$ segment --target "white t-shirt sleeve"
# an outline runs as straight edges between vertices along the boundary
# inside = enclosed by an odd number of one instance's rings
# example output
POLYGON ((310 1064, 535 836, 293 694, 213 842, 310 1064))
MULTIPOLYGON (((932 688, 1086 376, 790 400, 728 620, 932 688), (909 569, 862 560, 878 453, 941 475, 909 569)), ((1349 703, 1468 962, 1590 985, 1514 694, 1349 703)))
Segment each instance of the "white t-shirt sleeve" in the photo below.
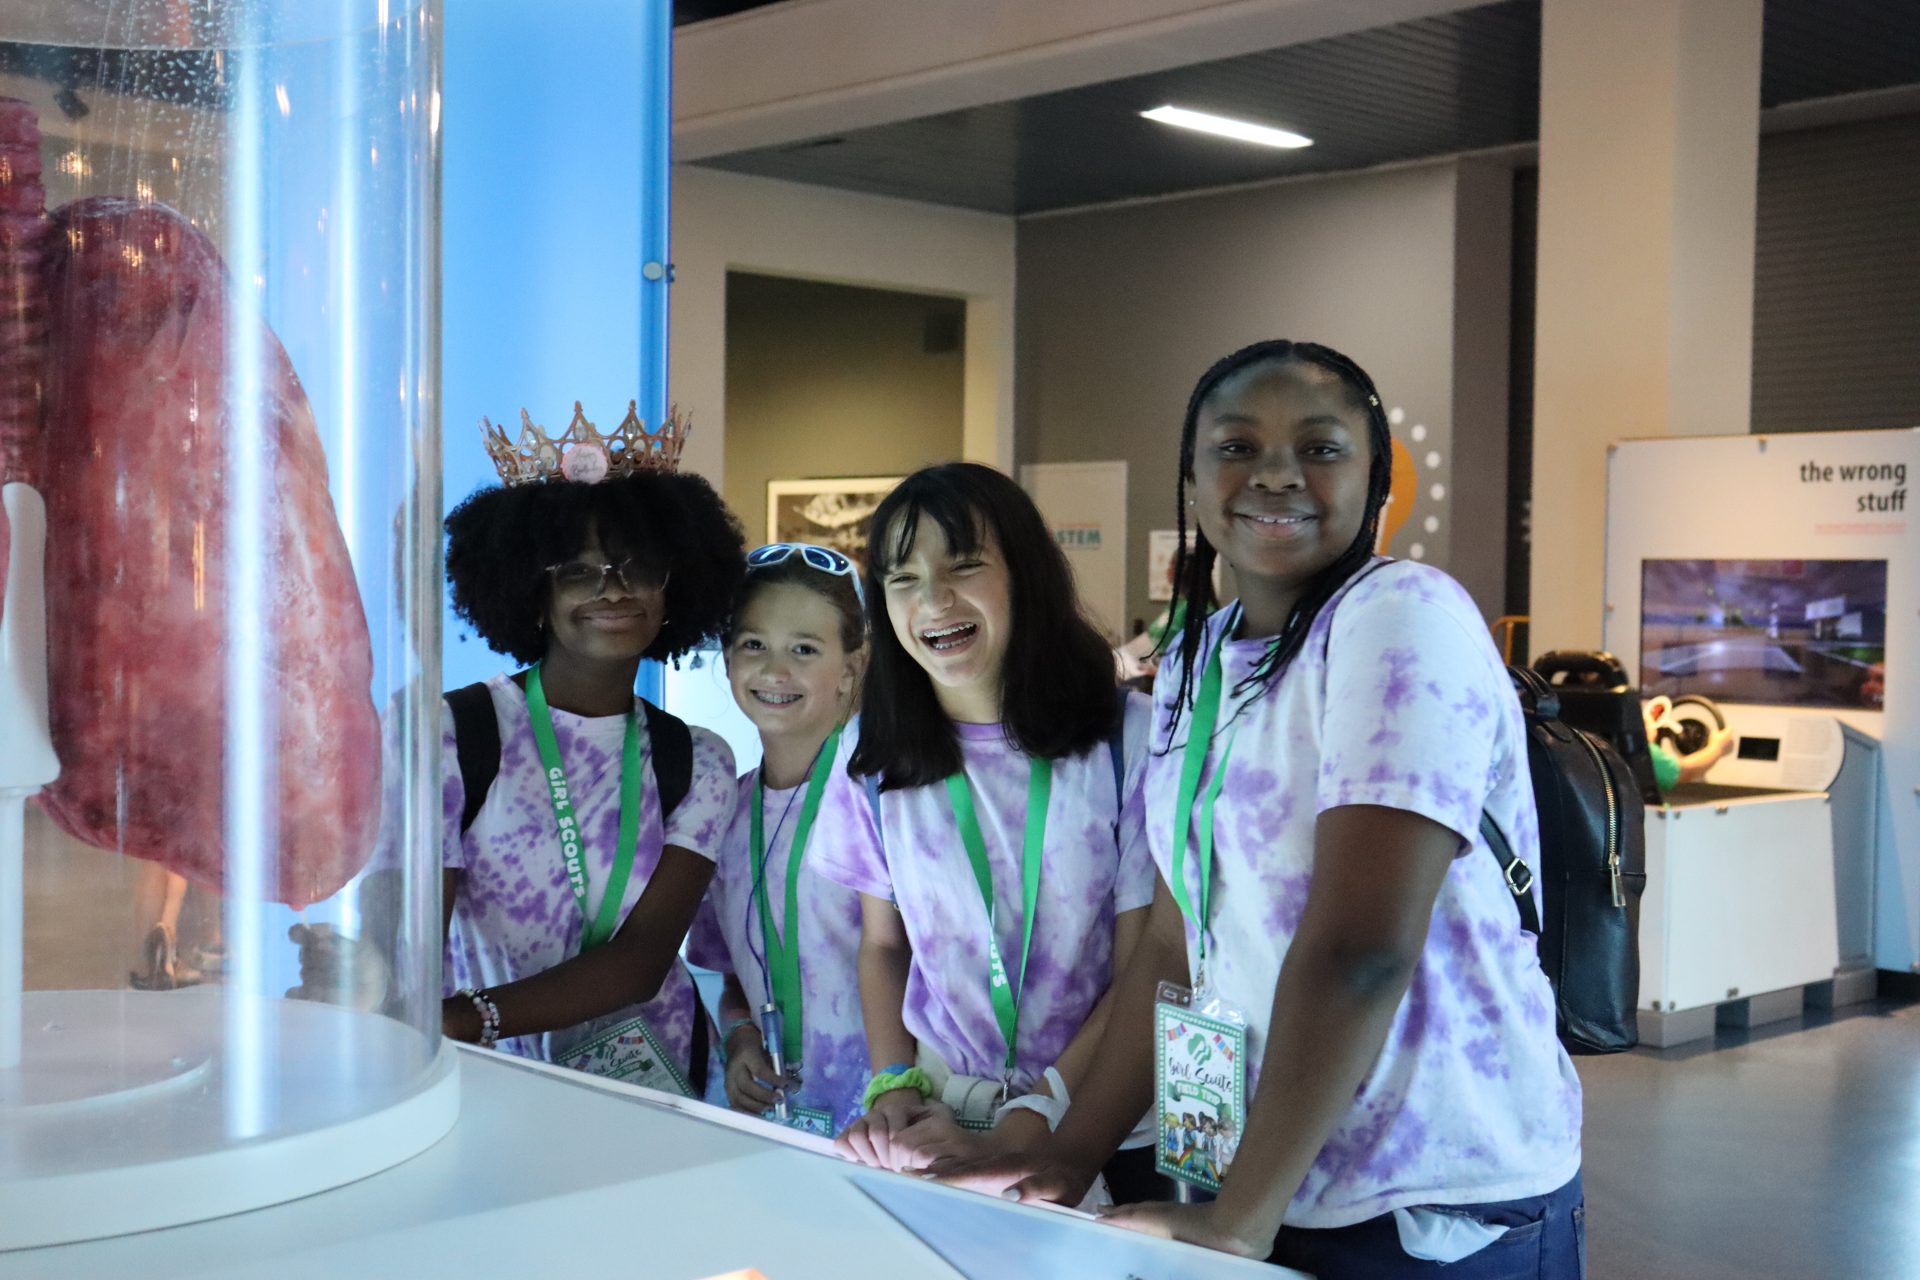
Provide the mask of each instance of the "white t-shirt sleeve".
POLYGON ((692 776, 687 794, 664 824, 663 844, 681 847, 712 861, 718 858, 721 844, 732 821, 739 794, 733 755, 724 740, 708 729, 692 727, 692 776))
POLYGON ((1149 906, 1154 898, 1157 874, 1148 841, 1146 822, 1146 769, 1152 737, 1153 702, 1143 694, 1131 693, 1126 700, 1123 736, 1124 762, 1118 831, 1119 866, 1115 886, 1115 912, 1124 912, 1149 906))
POLYGON ((1471 846, 1490 787, 1490 774, 1505 688, 1495 686, 1499 660, 1471 602, 1437 591, 1429 578, 1397 574, 1386 568, 1354 588, 1336 609, 1328 645, 1325 702, 1316 806, 1318 812, 1348 805, 1376 805, 1416 813, 1448 828, 1471 846))
POLYGON ((846 771, 857 737, 856 726, 850 725, 844 736, 806 852, 807 867, 830 881, 871 897, 893 900, 894 894, 877 815, 864 778, 846 771))
MULTIPOLYGON (((448 713, 444 717, 441 751, 442 805, 443 817, 441 863, 442 869, 465 870, 466 860, 461 826, 466 800, 452 715, 448 713)), ((398 816, 400 803, 398 778, 401 765, 394 725, 395 717, 389 713, 383 755, 387 763, 388 803, 383 805, 383 815, 398 816)), ((382 833, 383 849, 390 833, 397 839, 398 823, 382 833)))

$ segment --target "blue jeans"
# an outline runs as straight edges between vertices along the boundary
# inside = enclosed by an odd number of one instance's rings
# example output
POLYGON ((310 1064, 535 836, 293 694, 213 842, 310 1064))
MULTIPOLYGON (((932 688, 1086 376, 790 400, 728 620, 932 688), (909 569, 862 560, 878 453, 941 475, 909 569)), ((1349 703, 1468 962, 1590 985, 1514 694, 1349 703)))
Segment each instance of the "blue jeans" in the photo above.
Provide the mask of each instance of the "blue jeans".
POLYGON ((1579 1173, 1568 1184, 1546 1195, 1495 1203, 1447 1207, 1491 1225, 1511 1228, 1497 1242, 1457 1262, 1444 1264, 1412 1258, 1403 1251, 1393 1217, 1389 1213, 1348 1227, 1332 1229, 1281 1228, 1268 1261, 1305 1271, 1322 1280, 1585 1280, 1586 1269, 1584 1193, 1579 1173))

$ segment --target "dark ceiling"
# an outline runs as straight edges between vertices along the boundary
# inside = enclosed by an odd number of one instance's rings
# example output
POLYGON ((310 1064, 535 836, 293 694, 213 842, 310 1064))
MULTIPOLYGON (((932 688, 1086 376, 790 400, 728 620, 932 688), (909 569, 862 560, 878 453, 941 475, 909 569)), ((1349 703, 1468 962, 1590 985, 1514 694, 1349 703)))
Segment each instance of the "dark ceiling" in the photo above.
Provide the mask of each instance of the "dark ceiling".
POLYGON ((735 14, 766 6, 781 0, 673 0, 673 23, 677 26, 735 14))
MULTIPOLYGON (((1222 60, 700 161, 710 167, 1006 214, 1021 214, 1317 172, 1347 169, 1538 140, 1540 0, 1501 0, 1452 13, 1222 60), (1139 118, 1138 112, 1166 102, 1281 125, 1316 139, 1309 150, 1278 151, 1177 131, 1139 118)), ((1764 107, 1920 82, 1920 4, 1909 0, 1766 0, 1761 97, 1764 107)))

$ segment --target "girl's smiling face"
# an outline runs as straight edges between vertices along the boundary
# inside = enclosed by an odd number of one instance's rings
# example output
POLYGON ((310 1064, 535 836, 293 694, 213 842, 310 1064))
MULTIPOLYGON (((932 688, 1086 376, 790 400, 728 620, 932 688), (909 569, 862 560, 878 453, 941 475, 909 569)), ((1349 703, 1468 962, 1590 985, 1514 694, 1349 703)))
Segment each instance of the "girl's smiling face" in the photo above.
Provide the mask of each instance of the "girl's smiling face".
POLYGON ((950 717, 967 722, 990 723, 999 721, 1004 665, 1012 630, 1012 579, 992 529, 982 527, 973 552, 954 551, 937 521, 922 517, 913 532, 913 543, 882 578, 886 610, 894 635, 907 654, 929 675, 940 703, 950 717))
POLYGON ((1191 492, 1200 529, 1234 571, 1252 615, 1255 605, 1264 620, 1284 616, 1313 577, 1336 562, 1358 535, 1365 518, 1372 456, 1367 415, 1341 379, 1308 363, 1270 361, 1245 368, 1222 382, 1201 406, 1197 419, 1191 492))
POLYGON ((630 660, 647 652, 658 636, 665 619, 665 571, 643 552, 605 549, 598 534, 590 533, 584 545, 567 561, 548 569, 547 624, 549 647, 565 649, 572 657, 596 661, 630 660), (620 572, 603 572, 607 564, 618 565, 620 572))
POLYGON ((763 736, 805 736, 823 739, 844 716, 859 678, 858 658, 843 646, 841 612, 821 594, 797 583, 778 582, 754 590, 736 619, 726 655, 728 678, 737 703, 763 736))

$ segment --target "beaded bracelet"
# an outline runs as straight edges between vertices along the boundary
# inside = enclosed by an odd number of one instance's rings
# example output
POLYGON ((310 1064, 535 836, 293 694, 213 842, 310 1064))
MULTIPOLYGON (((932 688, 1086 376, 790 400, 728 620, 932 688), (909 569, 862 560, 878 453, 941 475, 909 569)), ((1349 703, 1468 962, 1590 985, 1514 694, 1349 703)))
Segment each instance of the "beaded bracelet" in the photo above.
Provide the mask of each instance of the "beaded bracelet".
POLYGON ((883 1094, 896 1089, 907 1088, 914 1089, 924 1098, 931 1096, 934 1091, 932 1084, 923 1069, 917 1066, 905 1065, 903 1070, 897 1071, 888 1070, 876 1073, 868 1083, 862 1097, 862 1110, 870 1110, 877 1098, 883 1094))
POLYGON ((477 1044, 483 1048, 493 1048, 499 1039, 501 1019, 497 1005, 485 990, 461 989, 454 994, 467 998, 473 1005, 481 1018, 481 1028, 477 1044))

